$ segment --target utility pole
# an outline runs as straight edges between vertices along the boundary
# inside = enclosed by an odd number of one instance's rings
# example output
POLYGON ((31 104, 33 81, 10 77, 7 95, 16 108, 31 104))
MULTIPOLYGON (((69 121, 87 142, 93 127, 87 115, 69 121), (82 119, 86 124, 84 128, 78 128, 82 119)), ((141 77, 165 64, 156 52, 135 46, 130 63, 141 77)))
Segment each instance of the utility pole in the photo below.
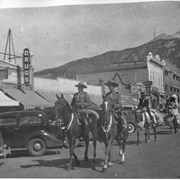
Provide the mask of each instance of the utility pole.
POLYGON ((9 29, 6 43, 4 56, 3 60, 5 60, 7 54, 8 56, 10 57, 8 58, 9 60, 10 63, 12 58, 13 59, 15 60, 15 65, 16 63, 16 58, 14 46, 13 40, 12 36, 11 29, 9 29), (9 52, 7 53, 7 51, 9 48, 9 52), (11 50, 12 52, 14 54, 11 54, 11 50))
POLYGON ((154 24, 154 40, 156 37, 156 26, 154 24))

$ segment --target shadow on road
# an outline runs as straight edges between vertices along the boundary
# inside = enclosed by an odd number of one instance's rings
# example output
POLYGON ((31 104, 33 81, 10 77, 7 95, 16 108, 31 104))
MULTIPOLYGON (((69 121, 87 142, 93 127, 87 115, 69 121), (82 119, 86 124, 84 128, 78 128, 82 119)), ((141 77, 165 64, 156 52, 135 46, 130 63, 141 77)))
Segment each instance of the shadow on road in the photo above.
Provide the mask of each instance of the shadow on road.
POLYGON ((0 167, 1 166, 5 163, 1 162, 3 163, 0 163, 0 167))
MULTIPOLYGON (((28 151, 22 150, 24 151, 12 151, 12 154, 7 157, 13 158, 22 157, 33 157, 29 155, 28 151)), ((43 156, 53 155, 60 154, 60 150, 48 150, 43 156)))
POLYGON ((158 130, 157 135, 166 135, 170 134, 170 131, 159 131, 158 130))
MULTIPOLYGON (((69 159, 67 158, 65 159, 49 160, 35 160, 33 161, 39 163, 37 164, 25 165, 21 165, 21 168, 26 168, 43 167, 52 167, 61 168, 65 170, 67 170, 67 166, 69 162, 69 159)), ((83 160, 79 160, 80 162, 80 166, 75 166, 74 164, 74 168, 89 168, 95 171, 102 172, 96 168, 102 168, 103 166, 104 161, 103 159, 99 159, 93 160, 91 159, 87 162, 86 162, 83 160)))

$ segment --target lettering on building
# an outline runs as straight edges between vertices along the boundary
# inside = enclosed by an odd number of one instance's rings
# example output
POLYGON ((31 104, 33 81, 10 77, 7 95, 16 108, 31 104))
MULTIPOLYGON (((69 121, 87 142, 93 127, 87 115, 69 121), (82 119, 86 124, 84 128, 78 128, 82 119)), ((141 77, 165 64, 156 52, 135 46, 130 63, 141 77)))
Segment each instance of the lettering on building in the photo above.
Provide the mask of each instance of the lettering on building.
POLYGON ((25 48, 23 52, 23 61, 24 75, 24 83, 27 87, 30 83, 30 52, 28 48, 25 48))

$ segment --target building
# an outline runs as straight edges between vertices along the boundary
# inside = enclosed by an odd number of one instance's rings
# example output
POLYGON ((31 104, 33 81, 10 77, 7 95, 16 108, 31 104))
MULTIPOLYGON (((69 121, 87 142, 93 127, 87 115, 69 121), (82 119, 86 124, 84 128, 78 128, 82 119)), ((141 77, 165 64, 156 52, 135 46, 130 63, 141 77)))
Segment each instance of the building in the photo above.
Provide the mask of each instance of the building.
POLYGON ((159 55, 154 56, 150 53, 149 53, 145 60, 134 61, 128 62, 122 62, 114 63, 109 67, 105 70, 99 71, 95 71, 84 73, 78 74, 77 76, 77 80, 80 80, 85 81, 91 84, 100 84, 100 82, 109 80, 110 79, 115 79, 120 84, 119 91, 121 92, 122 96, 127 96, 132 97, 133 88, 138 90, 137 94, 138 93, 139 95, 141 90, 142 91, 144 87, 143 83, 148 81, 152 81, 151 91, 152 97, 151 95, 152 101, 150 101, 155 103, 151 104, 155 107, 159 104, 160 98, 165 96, 164 85, 164 64, 160 59, 159 55), (127 86, 129 83, 130 87, 128 88, 127 86), (129 91, 126 89, 130 89, 129 91))
POLYGON ((164 74, 164 78, 165 86, 166 97, 168 97, 175 93, 179 98, 180 96, 180 70, 167 61, 168 62, 165 62, 164 74))

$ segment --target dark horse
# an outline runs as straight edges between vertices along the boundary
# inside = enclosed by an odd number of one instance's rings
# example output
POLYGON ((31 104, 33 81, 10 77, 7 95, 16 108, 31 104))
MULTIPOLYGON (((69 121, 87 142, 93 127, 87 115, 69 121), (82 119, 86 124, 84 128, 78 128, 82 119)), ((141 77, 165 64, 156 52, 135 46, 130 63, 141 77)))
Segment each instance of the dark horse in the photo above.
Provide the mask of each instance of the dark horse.
POLYGON ((68 165, 68 168, 73 168, 73 155, 74 157, 75 163, 78 167, 80 164, 80 163, 74 151, 75 147, 75 143, 77 138, 83 137, 86 143, 86 146, 84 156, 84 160, 87 161, 88 161, 88 156, 89 136, 89 132, 91 132, 93 136, 93 141, 94 151, 93 158, 96 158, 96 149, 97 129, 97 122, 98 114, 89 114, 91 115, 86 114, 84 121, 80 121, 78 116, 77 114, 71 107, 65 99, 62 93, 60 98, 59 96, 58 99, 55 104, 55 118, 56 120, 61 119, 63 122, 63 128, 67 137, 67 140, 69 144, 70 156, 70 161, 68 165))
POLYGON ((102 114, 100 119, 101 121, 101 128, 98 129, 100 134, 100 130, 101 132, 101 138, 105 145, 105 160, 104 165, 102 171, 105 172, 106 172, 109 166, 112 166, 111 159, 111 148, 114 140, 117 140, 119 147, 119 154, 121 158, 120 161, 121 164, 124 163, 125 159, 125 151, 126 143, 128 136, 128 126, 127 122, 124 118, 124 117, 123 113, 121 117, 118 124, 116 121, 114 115, 113 110, 108 103, 109 102, 104 102, 102 108, 102 114), (125 123, 122 122, 125 121, 125 123))
MULTIPOLYGON (((139 145, 140 140, 139 135, 140 137, 140 130, 144 130, 145 132, 145 143, 149 142, 150 140, 150 127, 152 126, 154 133, 154 140, 157 141, 156 124, 152 121, 149 119, 149 123, 146 116, 145 118, 145 115, 143 111, 139 109, 137 109, 135 114, 135 118, 137 133, 137 145, 139 145)), ((155 117, 156 116, 152 117, 155 118, 155 117)), ((145 113, 147 113, 146 111, 145 113)))

